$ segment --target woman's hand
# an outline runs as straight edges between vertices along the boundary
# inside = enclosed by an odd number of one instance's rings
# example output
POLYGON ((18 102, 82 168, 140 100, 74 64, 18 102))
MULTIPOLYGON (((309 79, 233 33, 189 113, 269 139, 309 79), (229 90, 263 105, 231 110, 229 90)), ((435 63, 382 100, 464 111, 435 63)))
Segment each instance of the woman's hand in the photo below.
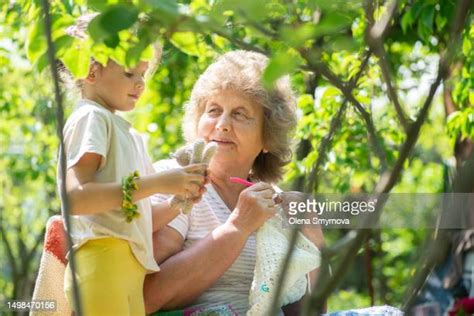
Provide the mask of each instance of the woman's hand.
POLYGON ((204 185, 207 183, 206 175, 207 169, 207 164, 193 164, 188 166, 171 169, 157 173, 156 175, 159 189, 159 193, 168 194, 175 194, 186 198, 199 199, 205 191, 204 185))
POLYGON ((246 189, 240 193, 236 207, 230 216, 227 222, 231 223, 239 230, 243 232, 247 235, 249 235, 262 226, 269 218, 273 217, 276 211, 276 205, 273 196, 275 192, 271 185, 261 182, 260 182, 246 189))

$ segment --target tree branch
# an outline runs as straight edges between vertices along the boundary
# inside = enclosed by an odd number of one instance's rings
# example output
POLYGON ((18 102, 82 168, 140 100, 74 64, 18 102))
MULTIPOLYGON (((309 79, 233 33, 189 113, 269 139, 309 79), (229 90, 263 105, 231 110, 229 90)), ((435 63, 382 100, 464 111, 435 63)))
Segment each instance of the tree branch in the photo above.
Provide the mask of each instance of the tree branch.
POLYGON ((404 111, 399 101, 398 95, 394 86, 391 76, 387 59, 387 55, 384 47, 382 42, 378 41, 375 41, 372 46, 375 53, 379 59, 379 65, 381 69, 383 77, 387 87, 387 92, 389 97, 393 104, 397 114, 397 117, 399 121, 406 133, 408 133, 410 125, 410 121, 404 111))
MULTIPOLYGON (((347 98, 345 98, 338 111, 332 119, 330 124, 330 128, 329 132, 325 135, 320 144, 318 148, 318 153, 317 160, 310 172, 308 184, 305 191, 312 194, 313 190, 317 190, 318 181, 318 177, 319 171, 322 165, 326 158, 327 148, 330 144, 337 128, 338 128, 341 122, 343 116, 347 107, 347 98)), ((371 53, 370 51, 366 52, 366 53, 360 68, 358 72, 354 77, 349 84, 349 89, 354 89, 364 70, 368 63, 371 53)))
MULTIPOLYGON (((378 57, 382 75, 387 86, 388 95, 394 105, 397 115, 397 117, 404 129, 406 133, 408 133, 409 127, 409 121, 399 101, 398 95, 392 81, 387 55, 384 47, 383 40, 390 27, 389 23, 394 17, 397 11, 398 4, 398 0, 392 0, 388 6, 386 14, 372 26, 369 25, 367 29, 366 39, 369 45, 378 57)), ((366 14, 372 18, 373 18, 373 10, 372 1, 370 0, 366 10, 366 14)))
MULTIPOLYGON (((395 166, 390 174, 383 174, 380 179, 376 187, 375 192, 380 195, 375 208, 375 220, 377 222, 386 199, 386 195, 381 195, 381 193, 388 193, 393 187, 402 170, 404 164, 410 152, 418 139, 421 128, 426 119, 436 91, 442 80, 447 74, 448 65, 452 58, 454 50, 458 43, 458 38, 469 11, 470 0, 460 0, 456 14, 455 24, 453 28, 452 37, 454 40, 454 44, 449 46, 448 51, 440 60, 438 74, 433 84, 431 85, 428 97, 427 97, 415 123, 411 127, 406 140, 401 149, 395 166)), ((312 307, 319 311, 322 307, 324 302, 346 273, 349 264, 356 255, 364 240, 368 234, 369 230, 362 229, 357 232, 353 240, 348 243, 344 250, 338 267, 333 277, 327 279, 322 289, 313 291, 311 299, 305 310, 310 315, 312 307)), ((470 183, 474 181, 471 179, 465 179, 470 183)))
POLYGON ((227 30, 224 30, 217 27, 211 22, 204 25, 209 29, 209 30, 218 35, 225 38, 232 43, 238 47, 247 50, 249 50, 261 53, 267 56, 269 56, 270 53, 267 51, 250 43, 243 41, 233 37, 227 30))
POLYGON ((262 25, 257 22, 250 19, 244 10, 240 9, 239 11, 238 9, 239 14, 246 19, 246 24, 251 26, 258 31, 264 35, 267 36, 272 39, 277 39, 278 37, 278 33, 272 30, 266 28, 262 25))
POLYGON ((388 168, 386 154, 380 143, 378 135, 371 116, 354 96, 350 87, 342 82, 326 65, 318 61, 314 62, 307 52, 301 52, 302 54, 308 62, 309 68, 313 71, 317 72, 324 76, 331 84, 340 90, 348 101, 352 103, 363 120, 367 128, 369 141, 372 145, 376 154, 380 161, 383 171, 388 168))
POLYGON ((427 278, 431 273, 435 265, 443 259, 446 252, 449 249, 450 241, 449 237, 446 232, 439 230, 437 233, 437 237, 432 241, 427 249, 422 256, 419 264, 420 268, 412 279, 412 282, 405 292, 404 299, 404 303, 402 307, 403 311, 408 314, 416 298, 425 284, 427 278))
POLYGON ((38 248, 41 244, 44 238, 44 237, 46 230, 46 226, 44 226, 42 230, 36 237, 34 245, 32 247, 28 253, 26 257, 24 266, 23 271, 26 274, 28 271, 29 264, 34 256, 38 248))
MULTIPOLYGON (((454 101, 452 95, 452 87, 445 81, 444 85, 443 86, 443 102, 445 110, 445 113, 446 117, 447 117, 458 109, 454 101)), ((448 79, 451 75, 451 69, 449 69, 448 74, 448 79)))
MULTIPOLYGON (((64 149, 64 139, 63 135, 64 117, 63 104, 58 71, 56 63, 55 52, 55 47, 52 39, 51 20, 49 9, 49 0, 42 0, 42 7, 44 15, 44 19, 45 33, 47 41, 47 54, 53 80, 54 86, 55 99, 57 107, 56 109, 57 131, 60 146, 59 155, 60 171, 63 179, 65 179, 66 171, 66 157, 64 149)), ((80 301, 80 295, 75 273, 76 269, 76 264, 74 252, 72 249, 73 244, 72 239, 70 234, 71 230, 69 203, 66 193, 66 188, 65 181, 61 181, 60 193, 63 217, 65 221, 67 242, 69 255, 69 265, 71 269, 73 285, 74 306, 75 314, 81 316, 82 312, 80 301)))
MULTIPOLYGON (((5 248, 10 266, 12 270, 12 274, 14 277, 14 280, 18 274, 15 257, 13 253, 12 248, 9 241, 8 240, 3 223, 3 216, 0 215, 0 236, 2 236, 2 239, 5 246, 5 248)), ((3 209, 2 211, 0 214, 3 214, 3 209)))
MULTIPOLYGON (((386 14, 383 15, 381 19, 376 22, 370 29, 370 37, 378 41, 382 41, 388 31, 389 31, 390 25, 397 11, 398 5, 398 0, 393 0, 388 4, 386 14)), ((373 14, 373 9, 368 12, 373 14)), ((374 8, 370 4, 369 8, 374 8)), ((373 15, 369 18, 373 19, 373 15)))

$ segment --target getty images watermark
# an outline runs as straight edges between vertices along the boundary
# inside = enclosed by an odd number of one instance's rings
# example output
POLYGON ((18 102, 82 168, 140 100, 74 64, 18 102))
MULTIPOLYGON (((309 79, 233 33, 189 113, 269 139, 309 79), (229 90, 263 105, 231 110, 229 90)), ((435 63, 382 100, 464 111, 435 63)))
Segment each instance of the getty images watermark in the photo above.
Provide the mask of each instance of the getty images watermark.
POLYGON ((462 229, 473 228, 474 218, 474 193, 413 194, 392 193, 375 195, 359 194, 344 195, 340 194, 320 194, 312 196, 304 195, 288 195, 283 204, 285 218, 284 227, 300 225, 320 225, 324 228, 345 228, 349 229, 380 228, 451 229, 462 229))
POLYGON ((327 226, 330 225, 350 225, 351 219, 346 217, 342 217, 341 214, 349 214, 353 216, 357 216, 364 212, 371 213, 375 212, 376 208, 377 199, 372 200, 352 201, 332 201, 327 198, 325 200, 321 201, 314 199, 308 199, 304 201, 290 201, 288 205, 288 224, 314 224, 327 226), (328 218, 323 218, 320 216, 331 214, 335 216, 328 218), (309 214, 313 214, 313 216, 297 216, 304 213, 309 214))

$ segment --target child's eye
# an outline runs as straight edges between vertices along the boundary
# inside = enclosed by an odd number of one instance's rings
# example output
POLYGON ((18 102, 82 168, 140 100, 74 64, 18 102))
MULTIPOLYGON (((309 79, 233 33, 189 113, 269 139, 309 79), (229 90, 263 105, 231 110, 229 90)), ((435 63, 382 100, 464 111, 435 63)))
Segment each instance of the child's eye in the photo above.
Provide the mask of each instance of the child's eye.
POLYGON ((132 78, 133 77, 133 73, 127 72, 124 73, 127 78, 132 78))

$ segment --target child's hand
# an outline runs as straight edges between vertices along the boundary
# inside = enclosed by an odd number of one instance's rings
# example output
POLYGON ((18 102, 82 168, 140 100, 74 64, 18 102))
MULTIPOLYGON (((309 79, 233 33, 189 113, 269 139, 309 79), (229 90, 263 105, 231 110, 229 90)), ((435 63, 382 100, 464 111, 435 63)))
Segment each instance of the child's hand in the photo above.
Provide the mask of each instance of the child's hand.
MULTIPOLYGON (((177 162, 182 166, 188 166, 189 164, 206 163, 210 162, 214 154, 217 149, 217 144, 214 142, 209 143, 206 145, 204 139, 199 139, 193 143, 192 146, 187 146, 180 149, 173 155, 177 162)), ((173 197, 170 203, 175 206, 179 206, 184 214, 190 213, 193 205, 197 203, 201 200, 202 196, 205 192, 205 188, 203 186, 198 195, 188 197, 177 195, 173 197)), ((209 183, 208 178, 207 177, 204 184, 209 183)))
POLYGON ((209 181, 208 175, 208 171, 207 169, 208 165, 204 163, 200 163, 202 164, 195 164, 184 167, 183 167, 188 173, 204 175, 204 182, 201 183, 199 190, 197 194, 193 194, 189 196, 185 196, 191 202, 194 204, 198 203, 202 198, 203 195, 206 191, 205 185, 210 182, 209 181))
POLYGON ((196 198, 200 198, 205 191, 204 186, 206 182, 206 176, 207 164, 194 164, 187 166, 168 170, 161 173, 163 178, 162 179, 163 182, 161 186, 165 189, 161 193, 175 194, 187 198, 195 199, 196 198))

